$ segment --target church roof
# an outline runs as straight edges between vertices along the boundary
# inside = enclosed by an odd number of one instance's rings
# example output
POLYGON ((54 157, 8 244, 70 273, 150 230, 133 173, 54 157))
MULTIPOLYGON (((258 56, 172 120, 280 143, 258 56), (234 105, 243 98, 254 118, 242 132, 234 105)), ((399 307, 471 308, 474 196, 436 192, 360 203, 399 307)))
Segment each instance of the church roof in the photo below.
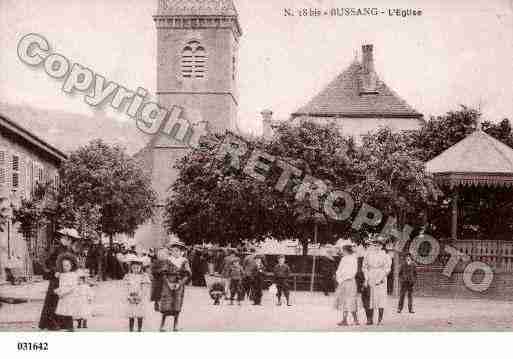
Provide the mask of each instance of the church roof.
POLYGON ((426 163, 426 171, 440 178, 449 182, 451 186, 458 185, 475 185, 479 184, 492 185, 513 185, 513 149, 500 141, 487 134, 483 130, 478 129, 457 143, 426 163))
POLYGON ((302 116, 325 117, 382 117, 421 118, 423 115, 416 111, 391 89, 376 75, 376 91, 372 93, 361 93, 363 70, 363 66, 361 62, 355 60, 346 70, 339 75, 318 94, 314 97, 305 105, 292 114, 293 117, 302 116))
POLYGON ((217 16, 237 16, 237 12, 232 0, 159 0, 159 12, 174 15, 194 15, 217 16))

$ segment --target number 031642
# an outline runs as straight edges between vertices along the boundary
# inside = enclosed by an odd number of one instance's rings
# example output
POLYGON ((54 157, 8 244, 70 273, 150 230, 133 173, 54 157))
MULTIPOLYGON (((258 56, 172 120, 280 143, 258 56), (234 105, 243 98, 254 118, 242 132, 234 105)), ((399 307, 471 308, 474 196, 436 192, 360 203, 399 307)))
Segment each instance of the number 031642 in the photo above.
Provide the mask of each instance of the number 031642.
POLYGON ((17 347, 18 351, 47 351, 48 349, 48 343, 46 342, 18 342, 17 347))

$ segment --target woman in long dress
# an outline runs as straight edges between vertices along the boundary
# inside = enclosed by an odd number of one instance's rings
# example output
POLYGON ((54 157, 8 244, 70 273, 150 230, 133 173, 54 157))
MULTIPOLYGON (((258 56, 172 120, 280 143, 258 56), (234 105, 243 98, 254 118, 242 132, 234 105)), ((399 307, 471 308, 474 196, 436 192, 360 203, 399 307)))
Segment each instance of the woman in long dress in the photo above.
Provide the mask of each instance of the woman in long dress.
POLYGON ((337 324, 340 326, 348 326, 347 318, 350 311, 353 317, 353 323, 359 325, 357 313, 357 288, 355 278, 358 267, 357 257, 353 253, 353 247, 349 245, 345 245, 342 250, 343 256, 336 272, 336 278, 338 285, 335 302, 335 308, 343 312, 343 320, 337 324))
POLYGON ((156 262, 153 268, 153 280, 151 300, 155 302, 155 309, 159 311, 162 315, 160 331, 165 331, 166 318, 169 316, 174 316, 173 331, 177 331, 180 312, 181 312, 184 298, 185 285, 189 280, 192 274, 188 260, 183 256, 184 244, 178 241, 174 241, 168 247, 171 255, 166 259, 162 259, 156 262))
POLYGON ((375 310, 378 309, 378 325, 382 323, 387 297, 387 277, 391 269, 391 258, 382 248, 382 242, 378 240, 374 240, 369 243, 369 247, 364 257, 362 267, 365 278, 365 285, 369 287, 370 293, 369 312, 371 319, 375 310))

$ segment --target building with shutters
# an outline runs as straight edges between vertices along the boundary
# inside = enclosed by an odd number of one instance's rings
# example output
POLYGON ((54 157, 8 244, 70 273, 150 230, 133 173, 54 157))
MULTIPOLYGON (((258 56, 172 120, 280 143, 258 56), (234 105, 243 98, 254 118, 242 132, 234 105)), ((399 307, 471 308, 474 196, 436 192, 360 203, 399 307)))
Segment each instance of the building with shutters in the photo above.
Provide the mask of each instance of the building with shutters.
MULTIPOLYGON (((58 170, 61 164, 66 158, 65 154, 17 124, 16 120, 0 114, 0 197, 2 201, 1 206, 6 209, 5 213, 11 216, 11 204, 15 206, 20 204, 22 198, 29 199, 37 183, 51 183, 56 186, 58 185, 58 170)), ((37 238, 28 243, 18 231, 18 225, 9 220, 0 233, 0 282, 5 278, 5 264, 10 263, 16 263, 26 274, 32 274, 33 264, 29 259, 42 257, 45 253, 53 234, 53 229, 46 226, 38 230, 37 238)))

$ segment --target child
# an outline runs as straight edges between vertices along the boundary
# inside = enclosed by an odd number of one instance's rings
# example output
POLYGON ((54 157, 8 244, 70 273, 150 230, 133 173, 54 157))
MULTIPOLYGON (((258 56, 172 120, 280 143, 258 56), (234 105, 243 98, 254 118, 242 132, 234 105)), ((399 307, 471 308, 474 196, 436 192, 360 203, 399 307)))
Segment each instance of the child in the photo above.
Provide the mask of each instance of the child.
POLYGON ((290 268, 285 262, 285 255, 280 255, 278 260, 278 264, 274 268, 274 281, 276 285, 277 289, 277 295, 278 301, 277 305, 281 305, 281 300, 282 292, 285 297, 287 304, 287 306, 291 306, 289 299, 289 292, 290 294, 289 288, 288 281, 290 277, 290 268))
POLYGON ((226 292, 225 287, 225 282, 224 278, 216 276, 216 280, 215 281, 211 286, 209 290, 209 293, 211 297, 214 301, 213 305, 220 305, 220 301, 223 296, 225 296, 226 292))
POLYGON ((233 305, 233 300, 237 294, 237 299, 238 305, 241 305, 241 301, 243 300, 244 295, 243 291, 242 282, 244 271, 240 264, 240 260, 238 257, 234 257, 230 266, 228 270, 228 277, 230 285, 230 305, 233 305))
POLYGON ((132 254, 126 256, 125 262, 127 263, 129 271, 124 278, 128 290, 127 293, 127 313, 129 320, 129 329, 131 333, 134 330, 135 318, 137 318, 137 323, 138 331, 141 332, 146 309, 147 295, 146 295, 148 286, 151 282, 147 274, 142 271, 142 260, 132 254))
POLYGON ((78 286, 78 278, 76 270, 77 268, 77 263, 73 255, 63 254, 58 260, 58 264, 59 272, 56 273, 59 279, 59 287, 55 289, 55 292, 59 298, 55 313, 61 317, 61 328, 68 331, 74 331, 73 316, 76 311, 76 302, 74 293, 78 286))
POLYGON ((253 305, 261 305, 261 302, 263 293, 263 289, 266 275, 264 266, 261 257, 255 257, 255 266, 252 271, 252 291, 253 301, 254 301, 253 305))
POLYGON ((75 317, 78 321, 77 328, 82 328, 87 329, 87 320, 91 317, 92 313, 92 302, 94 298, 94 294, 92 289, 90 285, 87 280, 89 276, 89 272, 86 270, 78 270, 78 278, 79 282, 74 294, 76 297, 76 310, 75 317))

